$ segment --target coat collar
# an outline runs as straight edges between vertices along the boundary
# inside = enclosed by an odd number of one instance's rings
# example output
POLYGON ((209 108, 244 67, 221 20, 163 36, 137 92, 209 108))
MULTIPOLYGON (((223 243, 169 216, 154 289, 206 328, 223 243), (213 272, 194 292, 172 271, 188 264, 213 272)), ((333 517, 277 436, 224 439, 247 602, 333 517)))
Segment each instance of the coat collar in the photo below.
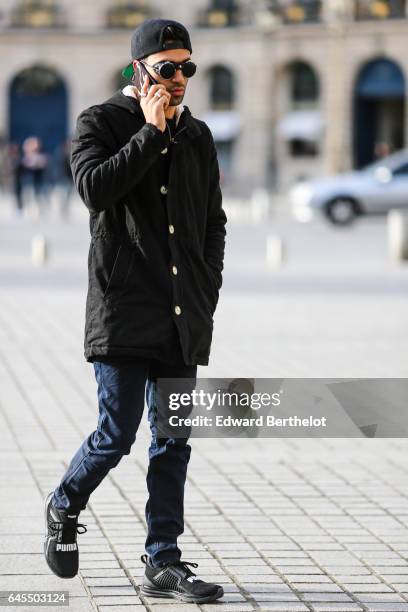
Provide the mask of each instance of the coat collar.
MULTIPOLYGON (((139 101, 135 95, 133 86, 126 86, 125 88, 119 89, 108 99, 103 102, 103 104, 110 104, 124 109, 144 120, 145 120, 139 101)), ((181 128, 185 126, 186 128, 186 134, 188 134, 191 139, 201 134, 201 129, 197 121, 194 119, 188 106, 180 104, 176 108, 176 126, 181 128)))

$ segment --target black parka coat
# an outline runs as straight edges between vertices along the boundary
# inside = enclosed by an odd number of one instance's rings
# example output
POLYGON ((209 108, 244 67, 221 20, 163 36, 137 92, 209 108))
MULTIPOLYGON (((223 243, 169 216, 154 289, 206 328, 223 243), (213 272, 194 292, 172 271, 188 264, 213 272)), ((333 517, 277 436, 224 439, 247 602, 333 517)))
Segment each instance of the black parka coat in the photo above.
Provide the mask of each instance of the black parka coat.
POLYGON ((218 161, 212 134, 205 123, 193 117, 188 107, 184 106, 178 120, 174 142, 169 143, 169 135, 146 121, 138 100, 118 91, 105 102, 87 108, 79 115, 71 150, 71 169, 78 192, 89 210, 91 240, 88 258, 88 286, 84 345, 86 361, 91 361, 103 356, 139 356, 159 358, 162 339, 175 324, 180 340, 184 360, 187 365, 208 365, 213 329, 213 317, 221 289, 227 218, 223 208, 218 161), (171 154, 168 185, 160 184, 159 164, 161 155, 171 154))

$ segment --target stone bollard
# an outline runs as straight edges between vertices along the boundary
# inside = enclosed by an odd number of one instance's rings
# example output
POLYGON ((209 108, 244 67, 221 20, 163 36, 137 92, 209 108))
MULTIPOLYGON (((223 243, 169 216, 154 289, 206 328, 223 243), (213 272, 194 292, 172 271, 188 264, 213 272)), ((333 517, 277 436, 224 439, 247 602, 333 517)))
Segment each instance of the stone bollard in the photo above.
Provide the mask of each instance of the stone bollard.
POLYGON ((398 209, 394 209, 389 211, 387 218, 388 242, 390 254, 393 260, 400 261, 408 260, 408 213, 398 209))
POLYGON ((45 264, 49 257, 49 250, 47 241, 44 235, 39 234, 32 237, 32 260, 33 264, 37 266, 41 266, 45 264))
POLYGON ((278 236, 272 235, 267 236, 266 249, 266 262, 269 267, 276 268, 282 265, 284 258, 284 249, 283 240, 278 236))

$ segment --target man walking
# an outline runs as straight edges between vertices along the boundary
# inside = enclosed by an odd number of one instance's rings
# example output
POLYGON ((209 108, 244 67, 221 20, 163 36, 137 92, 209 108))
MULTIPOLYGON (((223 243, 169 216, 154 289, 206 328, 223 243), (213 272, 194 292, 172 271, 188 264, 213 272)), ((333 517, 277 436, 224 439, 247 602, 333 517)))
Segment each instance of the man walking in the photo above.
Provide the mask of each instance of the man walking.
POLYGON ((142 23, 133 34, 131 43, 132 61, 123 71, 135 84, 118 91, 104 103, 91 106, 79 115, 71 152, 71 168, 78 192, 89 210, 91 241, 88 259, 88 286, 85 333, 85 359, 93 364, 98 385, 99 417, 97 427, 78 449, 58 487, 48 495, 45 504, 46 537, 45 556, 50 569, 60 577, 70 578, 77 574, 79 561, 77 534, 86 532, 86 526, 78 523, 78 514, 85 508, 91 494, 107 474, 132 447, 141 420, 146 396, 152 439, 149 447, 146 554, 141 557, 146 566, 141 592, 150 596, 178 598, 183 601, 201 603, 213 601, 223 596, 223 587, 199 580, 190 567, 198 564, 182 561, 177 539, 184 530, 184 488, 191 449, 187 437, 165 437, 158 427, 158 415, 161 395, 158 391, 158 380, 162 378, 187 381, 188 389, 195 388, 197 365, 208 365, 213 329, 213 317, 221 289, 227 219, 222 204, 217 156, 212 134, 205 123, 193 117, 188 107, 181 104, 189 80, 196 71, 189 34, 182 24, 168 19, 150 19, 142 23))

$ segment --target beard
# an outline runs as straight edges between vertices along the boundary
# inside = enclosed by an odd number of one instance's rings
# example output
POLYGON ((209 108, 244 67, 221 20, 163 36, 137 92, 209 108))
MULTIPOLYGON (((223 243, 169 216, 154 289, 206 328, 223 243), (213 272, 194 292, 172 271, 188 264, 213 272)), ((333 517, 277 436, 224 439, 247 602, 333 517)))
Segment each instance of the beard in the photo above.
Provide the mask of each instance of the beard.
POLYGON ((171 97, 169 102, 169 106, 176 106, 180 104, 183 100, 186 90, 186 84, 177 84, 171 83, 168 88, 167 86, 166 88, 169 93, 170 93, 171 97), (181 94, 177 94, 173 91, 177 88, 183 89, 182 90, 181 94))
MULTIPOLYGON (((182 94, 178 95, 173 95, 169 90, 165 90, 170 92, 171 96, 168 106, 177 106, 182 103, 185 93, 185 89, 182 94)), ((139 91, 137 89, 136 94, 136 96, 139 101, 139 103, 141 99, 139 91)))
POLYGON ((180 104, 183 100, 184 96, 184 91, 183 94, 177 95, 177 96, 172 94, 169 102, 169 106, 176 106, 180 104))

